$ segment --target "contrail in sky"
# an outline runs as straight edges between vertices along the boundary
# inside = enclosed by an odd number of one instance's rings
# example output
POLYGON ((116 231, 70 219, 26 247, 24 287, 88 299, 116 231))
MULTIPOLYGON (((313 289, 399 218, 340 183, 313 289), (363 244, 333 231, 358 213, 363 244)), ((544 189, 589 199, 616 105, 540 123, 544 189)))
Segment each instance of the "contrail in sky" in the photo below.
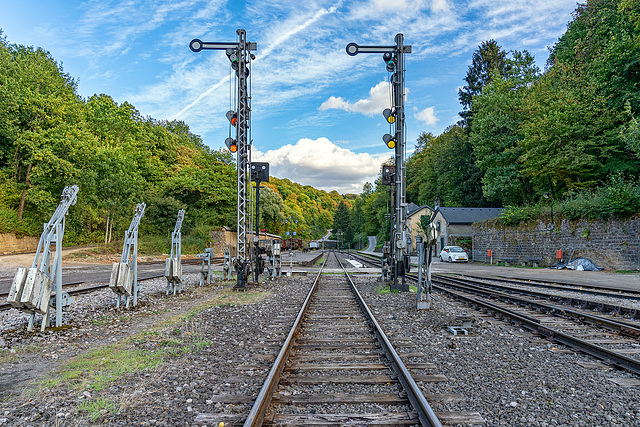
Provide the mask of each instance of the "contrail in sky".
MULTIPOLYGON (((265 49, 260 56, 255 59, 254 62, 267 56, 278 46, 294 35, 305 29, 316 22, 325 15, 333 13, 337 10, 336 6, 326 9, 321 9, 318 11, 310 18, 296 27, 278 37, 274 42, 265 49)), ((197 97, 196 99, 174 116, 174 119, 178 119, 185 113, 218 88, 230 79, 229 75, 224 77, 217 83, 213 85, 197 97)))

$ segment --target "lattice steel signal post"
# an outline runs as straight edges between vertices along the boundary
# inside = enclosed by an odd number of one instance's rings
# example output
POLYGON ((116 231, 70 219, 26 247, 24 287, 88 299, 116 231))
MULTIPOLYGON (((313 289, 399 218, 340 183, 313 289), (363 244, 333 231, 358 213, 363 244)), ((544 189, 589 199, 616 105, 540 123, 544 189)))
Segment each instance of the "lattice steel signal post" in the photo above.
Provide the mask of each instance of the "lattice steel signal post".
POLYGON ((406 223, 406 194, 405 163, 404 159, 405 145, 404 84, 404 53, 411 53, 411 46, 404 45, 404 34, 396 34, 394 46, 360 46, 355 43, 349 43, 346 47, 347 55, 354 56, 360 53, 375 53, 382 54, 388 70, 391 74, 392 98, 393 105, 382 113, 389 124, 394 126, 395 133, 384 135, 383 140, 387 147, 395 149, 395 195, 393 214, 393 237, 391 241, 392 276, 391 290, 408 291, 408 286, 405 282, 405 266, 409 266, 408 259, 409 255, 407 240, 410 235, 406 223), (402 283, 398 284, 399 277, 402 283))
POLYGON ((250 228, 250 220, 248 210, 248 189, 250 184, 249 177, 251 163, 250 148, 251 142, 249 137, 250 131, 250 95, 248 89, 249 68, 251 60, 256 58, 251 52, 257 50, 257 43, 246 41, 246 32, 243 28, 236 31, 239 39, 234 43, 212 42, 203 42, 197 38, 190 42, 190 49, 195 52, 203 50, 225 50, 237 77, 237 111, 227 115, 231 123, 236 129, 236 139, 228 138, 225 142, 231 151, 235 151, 237 155, 237 254, 234 263, 237 273, 237 286, 242 287, 246 286, 251 267, 251 253, 249 246, 247 233, 250 228))

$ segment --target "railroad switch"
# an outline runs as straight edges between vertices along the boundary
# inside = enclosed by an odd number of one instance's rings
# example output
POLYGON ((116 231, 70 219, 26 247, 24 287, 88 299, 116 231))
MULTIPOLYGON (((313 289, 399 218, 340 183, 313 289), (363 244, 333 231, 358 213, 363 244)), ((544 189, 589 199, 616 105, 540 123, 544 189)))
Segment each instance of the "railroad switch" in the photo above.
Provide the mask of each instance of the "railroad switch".
MULTIPOLYGON (((210 247, 205 249, 204 253, 197 254, 197 257, 202 257, 202 263, 200 271, 200 277, 199 286, 203 286, 205 283, 210 284, 212 275, 211 260, 213 256, 213 249, 210 247)), ((227 253, 225 249, 225 259, 226 261, 227 253)))
POLYGON ((173 293, 175 296, 176 292, 182 293, 182 277, 181 254, 181 226, 184 218, 185 210, 181 208, 178 212, 177 220, 172 235, 172 245, 171 247, 170 258, 166 259, 165 273, 165 277, 167 281, 167 287, 166 294, 173 293))
POLYGON ((230 247, 225 247, 224 251, 223 266, 223 280, 231 280, 232 262, 231 255, 231 251, 230 247))
POLYGON ((281 275, 281 245, 276 239, 265 242, 265 250, 267 257, 267 269, 269 277, 272 280, 281 275))
POLYGON ((41 328, 43 332, 49 321, 49 313, 54 307, 56 314, 56 327, 62 326, 62 309, 74 299, 62 291, 62 243, 65 226, 65 218, 70 207, 76 204, 79 189, 77 185, 65 187, 62 193, 60 203, 48 223, 44 224, 44 229, 41 235, 31 268, 19 268, 14 278, 7 300, 13 306, 29 314, 28 331, 33 331, 36 313, 41 313, 43 317, 41 328), (51 298, 51 293, 55 286, 56 298, 51 298))
POLYGON ((144 214, 146 206, 145 202, 136 205, 136 210, 128 230, 125 232, 125 236, 120 263, 113 263, 109 285, 110 289, 117 295, 116 302, 116 307, 119 308, 123 299, 126 304, 126 308, 129 308, 130 304, 137 305, 138 292, 141 287, 137 280, 137 260, 138 238, 138 228, 140 221, 144 214))

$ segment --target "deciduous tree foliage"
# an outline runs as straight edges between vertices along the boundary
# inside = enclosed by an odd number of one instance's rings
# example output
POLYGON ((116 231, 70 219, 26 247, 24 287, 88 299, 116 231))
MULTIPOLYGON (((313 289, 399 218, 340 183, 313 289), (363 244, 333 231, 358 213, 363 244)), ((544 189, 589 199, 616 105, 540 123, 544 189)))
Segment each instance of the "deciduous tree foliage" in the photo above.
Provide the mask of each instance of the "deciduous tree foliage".
POLYGON ((184 122, 160 122, 144 117, 129 103, 119 104, 107 95, 95 95, 86 100, 77 95, 75 82, 46 51, 8 43, 4 37, 0 38, 0 232, 17 232, 21 234, 38 234, 57 206, 62 189, 68 185, 77 184, 80 188, 78 201, 67 217, 66 242, 108 241, 114 234, 119 237, 129 224, 136 203, 145 201, 149 208, 140 229, 149 233, 165 234, 172 231, 178 209, 186 207, 188 211, 185 221, 186 228, 202 225, 213 227, 227 224, 235 210, 235 170, 230 155, 205 148, 198 136, 191 133, 184 122))
POLYGON ((473 150, 467 133, 460 125, 449 126, 445 132, 437 137, 424 133, 419 136, 416 150, 407 165, 407 200, 419 204, 428 204, 432 206, 436 197, 440 198, 442 206, 456 206, 477 207, 482 206, 486 203, 482 195, 481 180, 481 173, 476 165, 473 150))
POLYGON ((442 135, 422 134, 414 153, 407 163, 407 198, 416 203, 431 203, 437 194, 444 205, 455 206, 520 206, 539 203, 543 194, 550 192, 557 201, 574 198, 582 203, 607 186, 622 187, 621 183, 637 183, 640 176, 640 127, 637 122, 640 108, 640 0, 589 0, 577 8, 566 32, 553 47, 545 72, 540 74, 527 51, 505 53, 495 40, 482 43, 474 55, 465 79, 467 83, 459 93, 463 109, 461 122, 468 135, 449 127, 442 135), (472 188, 481 181, 481 198, 472 188), (471 155, 467 149, 470 145, 473 149, 471 155))
POLYGON ((528 116, 525 106, 525 101, 529 88, 539 77, 539 71, 534 62, 534 58, 527 52, 512 52, 512 58, 506 58, 506 68, 504 77, 496 71, 490 83, 485 86, 481 93, 474 97, 475 114, 470 133, 470 142, 473 147, 477 166, 482 172, 483 195, 487 200, 504 204, 523 204, 531 201, 531 186, 529 180, 523 175, 521 157, 523 150, 521 143, 524 136, 521 128, 528 116))
MULTIPOLYGON (((140 226, 141 232, 167 236, 173 229, 178 210, 186 208, 183 233, 195 228, 207 236, 207 229, 224 225, 236 227, 236 175, 234 158, 225 150, 213 151, 181 121, 159 121, 141 116, 140 112, 128 102, 119 103, 106 94, 97 94, 83 100, 76 92, 76 83, 46 51, 8 43, 0 34, 0 232, 37 235, 56 207, 62 190, 66 185, 77 184, 80 188, 78 201, 67 217, 67 242, 106 241, 120 237, 129 224, 136 203, 147 202, 145 217, 140 226)), ((343 196, 273 177, 261 194, 261 227, 271 232, 285 234, 284 218, 291 216, 297 220, 295 231, 304 239, 321 238, 331 226, 335 208, 342 200, 349 208, 358 196, 343 196)))
POLYGON ((351 225, 351 216, 348 208, 344 201, 341 201, 338 205, 334 213, 333 218, 333 225, 332 223, 333 234, 337 236, 337 233, 342 232, 343 234, 345 244, 351 242, 354 236, 353 229, 351 225))
POLYGON ((269 183, 266 184, 282 202, 283 208, 280 208, 280 213, 268 218, 262 216, 269 224, 269 231, 284 237, 290 229, 289 225, 285 225, 284 220, 290 216, 298 221, 295 225, 294 230, 299 237, 306 239, 320 239, 332 225, 333 219, 333 213, 336 207, 344 198, 335 191, 329 193, 325 191, 316 189, 310 186, 304 186, 286 179, 271 177, 269 183))

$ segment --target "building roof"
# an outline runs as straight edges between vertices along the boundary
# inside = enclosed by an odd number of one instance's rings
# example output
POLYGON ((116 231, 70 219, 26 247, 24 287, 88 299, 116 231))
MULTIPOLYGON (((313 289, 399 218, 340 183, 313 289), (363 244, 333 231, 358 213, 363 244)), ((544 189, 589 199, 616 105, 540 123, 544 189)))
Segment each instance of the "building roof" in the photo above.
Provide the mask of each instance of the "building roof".
POLYGON ((429 206, 425 204, 426 205, 423 205, 419 206, 412 202, 410 202, 407 206, 407 217, 410 217, 422 210, 424 208, 426 208, 432 211, 434 210, 429 206))
POLYGON ((468 224, 498 217, 502 212, 504 208, 474 208, 452 207, 438 207, 434 213, 434 218, 439 211, 448 224, 468 224))

